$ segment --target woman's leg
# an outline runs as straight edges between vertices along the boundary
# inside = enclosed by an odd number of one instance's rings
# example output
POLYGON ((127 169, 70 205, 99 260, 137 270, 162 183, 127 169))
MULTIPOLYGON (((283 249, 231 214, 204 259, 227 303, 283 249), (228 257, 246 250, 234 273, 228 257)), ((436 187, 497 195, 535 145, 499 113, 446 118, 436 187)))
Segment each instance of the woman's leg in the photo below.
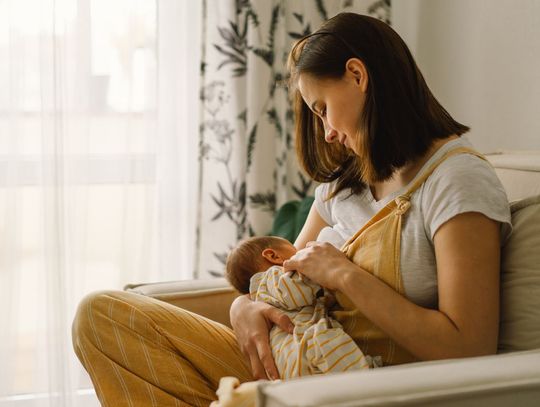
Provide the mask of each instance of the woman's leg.
POLYGON ((227 327, 198 315, 152 298, 130 293, 112 291, 94 293, 84 298, 79 306, 73 325, 73 344, 77 355, 90 375, 99 398, 103 406, 206 406, 216 398, 215 392, 222 376, 237 376, 241 382, 253 380, 249 366, 237 345, 233 331, 227 327))

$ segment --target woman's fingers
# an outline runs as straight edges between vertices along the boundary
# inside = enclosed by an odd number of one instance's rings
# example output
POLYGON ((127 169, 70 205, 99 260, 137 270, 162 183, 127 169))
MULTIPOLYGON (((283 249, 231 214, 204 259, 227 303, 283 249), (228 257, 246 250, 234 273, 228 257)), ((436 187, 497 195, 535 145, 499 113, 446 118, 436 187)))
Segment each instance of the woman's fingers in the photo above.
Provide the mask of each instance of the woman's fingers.
POLYGON ((264 367, 258 353, 257 347, 253 347, 248 351, 248 355, 250 362, 253 376, 255 380, 263 380, 268 378, 264 367))
MULTIPOLYGON (((279 379, 279 373, 273 357, 268 335, 256 335, 252 337, 252 344, 255 344, 256 354, 254 351, 250 356, 254 376, 258 379, 264 379, 269 378, 273 380, 279 379)), ((263 313, 269 326, 276 325, 286 332, 292 333, 294 328, 293 324, 289 317, 278 309, 272 306, 268 306, 263 313)))
POLYGON ((294 270, 295 264, 294 260, 292 260, 288 259, 290 260, 285 260, 282 265, 285 271, 290 271, 294 270))
POLYGON ((289 259, 283 262, 283 266, 285 271, 302 271, 302 267, 305 266, 305 262, 309 259, 313 251, 314 250, 309 248, 319 244, 318 242, 309 242, 306 244, 306 248, 300 250, 289 259))
POLYGON ((250 345, 247 351, 251 366, 253 375, 256 380, 267 379, 269 378, 275 380, 279 378, 279 374, 273 358, 268 336, 257 334, 252 337, 250 345))
POLYGON ((268 377, 273 380, 279 379, 279 374, 273 358, 272 354, 268 340, 262 340, 256 342, 257 351, 259 360, 262 364, 264 372, 264 378, 268 377))
POLYGON ((266 318, 272 323, 280 327, 282 330, 291 334, 293 333, 294 325, 289 317, 278 309, 274 307, 270 307, 265 312, 266 318))
POLYGON ((299 267, 301 266, 301 258, 297 255, 295 255, 289 259, 284 261, 282 265, 284 269, 284 271, 299 271, 299 267))
POLYGON ((231 307, 231 323, 235 332, 239 346, 243 354, 249 359, 253 375, 255 379, 279 378, 279 374, 274 362, 269 340, 269 332, 273 324, 279 325, 284 331, 291 332, 293 325, 289 318, 285 314, 269 304, 261 302, 253 302, 246 297, 234 301, 231 307))

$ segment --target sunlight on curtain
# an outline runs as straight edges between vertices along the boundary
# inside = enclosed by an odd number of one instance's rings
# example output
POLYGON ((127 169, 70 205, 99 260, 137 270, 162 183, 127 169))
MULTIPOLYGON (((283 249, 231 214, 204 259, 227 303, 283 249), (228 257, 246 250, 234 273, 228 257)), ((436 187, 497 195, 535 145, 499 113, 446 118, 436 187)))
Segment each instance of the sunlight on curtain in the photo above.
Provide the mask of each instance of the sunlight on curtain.
POLYGON ((0 306, 3 328, 0 332, 0 406, 98 406, 90 381, 72 351, 70 329, 77 303, 88 292, 103 289, 120 289, 129 282, 176 280, 193 276, 194 262, 196 169, 198 128, 197 124, 200 15, 200 1, 176 2, 161 0, 0 0, 0 191, 0 306))

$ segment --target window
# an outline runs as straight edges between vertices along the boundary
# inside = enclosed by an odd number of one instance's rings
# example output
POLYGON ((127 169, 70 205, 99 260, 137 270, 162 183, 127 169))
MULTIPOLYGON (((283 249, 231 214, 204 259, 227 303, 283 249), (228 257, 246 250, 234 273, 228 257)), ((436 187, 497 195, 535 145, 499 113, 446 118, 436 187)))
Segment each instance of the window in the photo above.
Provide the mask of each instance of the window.
MULTIPOLYGON (((0 307, 7 312, 7 330, 0 333, 0 354, 3 364, 0 374, 0 405, 59 405, 55 399, 77 397, 76 405, 97 405, 88 377, 75 359, 70 342, 70 326, 77 304, 85 293, 100 289, 121 289, 125 283, 187 277, 192 271, 188 266, 166 265, 160 239, 170 240, 170 233, 185 233, 179 228, 162 226, 182 224, 179 212, 193 219, 193 213, 180 210, 174 216, 163 212, 163 189, 170 195, 176 179, 163 181, 160 168, 180 159, 176 150, 166 145, 160 134, 174 140, 176 126, 166 124, 185 117, 165 117, 159 109, 159 80, 174 82, 175 77, 160 78, 158 12, 171 14, 167 8, 178 7, 167 2, 159 9, 160 0, 0 0, 0 61, 0 94, 0 284, 3 288, 0 307), (162 273, 165 267, 171 275, 162 273)), ((179 264, 190 264, 176 245, 172 249, 179 264)), ((196 158, 196 140, 182 147, 196 158)), ((187 240, 175 235, 172 240, 192 242, 194 233, 187 240)), ((191 9, 195 21, 199 4, 191 9)), ((191 105, 196 105, 197 95, 193 92, 191 105)), ((185 198, 188 194, 184 191, 174 192, 185 198)))

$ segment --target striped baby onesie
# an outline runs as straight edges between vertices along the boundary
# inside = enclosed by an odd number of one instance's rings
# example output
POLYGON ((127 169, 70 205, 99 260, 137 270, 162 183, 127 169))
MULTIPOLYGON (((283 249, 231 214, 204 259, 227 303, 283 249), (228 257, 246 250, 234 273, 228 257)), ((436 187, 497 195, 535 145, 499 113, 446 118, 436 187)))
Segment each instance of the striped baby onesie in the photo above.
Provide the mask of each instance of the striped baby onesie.
POLYGON ((274 326, 270 333, 270 343, 274 359, 282 380, 301 376, 352 370, 368 369, 372 364, 371 358, 363 353, 349 335, 344 332, 341 325, 327 315, 326 304, 327 297, 317 295, 322 292, 322 288, 296 272, 285 272, 281 266, 272 266, 266 271, 255 274, 250 281, 250 297, 256 301, 263 301, 283 310, 289 317, 295 325, 294 332, 290 334, 282 330, 278 326, 274 326))

